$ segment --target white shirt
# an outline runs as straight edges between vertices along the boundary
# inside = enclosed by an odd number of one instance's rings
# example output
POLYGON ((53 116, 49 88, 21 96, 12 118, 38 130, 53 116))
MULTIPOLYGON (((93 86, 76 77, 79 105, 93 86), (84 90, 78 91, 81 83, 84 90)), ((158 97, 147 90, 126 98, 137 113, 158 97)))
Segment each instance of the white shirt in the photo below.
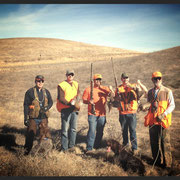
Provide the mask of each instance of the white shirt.
POLYGON ((169 92, 168 103, 168 107, 164 113, 165 115, 166 116, 172 112, 175 108, 175 104, 174 99, 172 92, 172 91, 169 92))

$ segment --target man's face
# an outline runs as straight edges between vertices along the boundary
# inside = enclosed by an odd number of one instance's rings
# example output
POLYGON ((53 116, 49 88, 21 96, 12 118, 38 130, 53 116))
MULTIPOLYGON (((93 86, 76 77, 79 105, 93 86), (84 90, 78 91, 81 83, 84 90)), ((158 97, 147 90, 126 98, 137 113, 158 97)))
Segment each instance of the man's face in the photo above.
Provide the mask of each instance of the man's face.
POLYGON ((100 86, 102 81, 102 79, 100 78, 96 78, 98 79, 94 79, 94 86, 100 86))
POLYGON ((69 74, 65 76, 67 76, 67 80, 68 82, 72 82, 74 78, 74 74, 72 73, 69 74))
POLYGON ((124 85, 127 85, 129 82, 129 77, 123 77, 125 78, 121 78, 121 80, 124 85))
POLYGON ((36 85, 40 90, 42 88, 44 84, 44 80, 36 80, 36 85))
POLYGON ((156 77, 152 78, 152 80, 154 84, 155 87, 160 88, 160 87, 162 84, 162 78, 160 77, 156 77))

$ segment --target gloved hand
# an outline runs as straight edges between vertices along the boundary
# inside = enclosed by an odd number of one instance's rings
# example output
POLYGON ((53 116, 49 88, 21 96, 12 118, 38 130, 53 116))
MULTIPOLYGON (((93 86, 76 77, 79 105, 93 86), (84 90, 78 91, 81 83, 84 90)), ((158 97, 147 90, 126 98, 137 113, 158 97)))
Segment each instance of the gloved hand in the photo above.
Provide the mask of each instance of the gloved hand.
POLYGON ((26 116, 25 118, 24 116, 24 125, 27 126, 29 125, 29 121, 26 116))

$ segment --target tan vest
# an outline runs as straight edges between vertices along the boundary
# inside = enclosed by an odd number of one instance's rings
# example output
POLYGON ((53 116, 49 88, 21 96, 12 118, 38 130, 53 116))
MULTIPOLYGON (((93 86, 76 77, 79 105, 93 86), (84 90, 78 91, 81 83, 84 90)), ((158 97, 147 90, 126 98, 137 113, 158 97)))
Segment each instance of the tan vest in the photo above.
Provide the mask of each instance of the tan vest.
POLYGON ((155 100, 157 104, 157 108, 155 111, 153 107, 154 99, 154 88, 149 91, 148 94, 148 101, 151 102, 151 105, 147 115, 145 116, 145 120, 144 125, 146 126, 155 124, 157 125, 161 125, 165 128, 168 128, 171 124, 171 119, 172 113, 168 114, 162 121, 163 122, 157 122, 157 116, 163 113, 164 113, 168 106, 168 101, 170 89, 166 88, 167 87, 162 86, 159 91, 157 95, 157 99, 155 100))
MULTIPOLYGON (((36 89, 36 87, 32 88, 34 89, 34 94, 35 98, 32 102, 32 105, 29 106, 29 116, 31 119, 38 118, 40 109, 40 106, 39 101, 40 103, 36 89)), ((41 101, 44 101, 44 105, 45 107, 48 106, 48 100, 46 92, 44 88, 42 89, 43 93, 43 100, 41 101)), ((49 109, 46 113, 45 111, 46 116, 49 117, 49 109)))

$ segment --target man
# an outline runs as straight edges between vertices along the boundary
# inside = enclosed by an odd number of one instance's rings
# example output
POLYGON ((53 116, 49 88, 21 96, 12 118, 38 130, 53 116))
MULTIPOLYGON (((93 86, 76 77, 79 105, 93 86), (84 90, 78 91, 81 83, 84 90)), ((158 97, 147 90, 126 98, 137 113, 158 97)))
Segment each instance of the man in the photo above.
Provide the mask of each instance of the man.
MULTIPOLYGON (((149 126, 149 131, 151 148, 152 154, 154 160, 154 164, 155 164, 162 167, 171 167, 172 161, 172 157, 170 149, 171 148, 170 141, 170 137, 168 129, 171 124, 171 118, 173 109, 174 111, 175 105, 173 95, 171 90, 168 88, 162 85, 162 73, 160 72, 154 72, 152 75, 152 81, 154 85, 154 88, 150 89, 148 92, 148 96, 147 100, 150 106, 148 113, 145 117, 145 121, 144 124, 145 126, 149 126), (158 147, 160 146, 161 148, 158 147)), ((147 107, 145 104, 143 109, 145 109, 145 105, 147 107)))
POLYGON ((136 127, 137 121, 136 117, 136 113, 138 108, 138 104, 137 102, 138 98, 137 93, 136 93, 138 89, 136 88, 138 88, 142 89, 146 94, 147 90, 146 87, 138 80, 136 85, 134 84, 130 84, 128 75, 126 73, 122 73, 121 78, 122 83, 116 90, 116 94, 115 99, 119 101, 120 106, 118 107, 119 113, 119 119, 121 126, 122 129, 123 143, 124 148, 125 146, 128 147, 129 143, 128 134, 128 130, 129 128, 130 138, 131 144, 132 154, 137 154, 137 144, 136 127))
MULTIPOLYGON (((37 75, 35 78, 35 86, 26 91, 24 101, 24 125, 27 126, 27 132, 25 142, 25 147, 24 145, 25 151, 25 155, 28 155, 31 150, 33 145, 33 141, 35 136, 37 132, 37 127, 39 127, 41 135, 43 131, 41 124, 42 123, 48 130, 48 125, 49 109, 52 107, 53 103, 50 92, 42 86, 44 86, 44 77, 41 75, 37 75)), ((49 137, 50 138, 51 138, 50 134, 49 137)))
POLYGON ((88 117, 89 129, 87 135, 87 143, 86 152, 89 152, 93 150, 93 148, 99 148, 101 145, 101 141, 103 136, 103 132, 106 121, 106 112, 105 105, 107 100, 107 96, 108 96, 112 93, 114 93, 113 90, 111 86, 109 87, 103 86, 101 85, 102 81, 102 75, 100 74, 95 74, 93 78, 94 85, 93 90, 93 99, 91 99, 91 88, 89 87, 84 90, 83 97, 82 96, 83 102, 84 104, 88 104, 88 117), (92 112, 92 106, 94 106, 95 110, 94 115, 92 112))
POLYGON ((79 109, 76 109, 77 107, 75 102, 79 100, 79 96, 80 92, 79 90, 79 86, 78 82, 74 81, 74 70, 67 70, 66 73, 66 80, 65 80, 58 85, 57 90, 58 95, 57 100, 57 108, 60 113, 61 111, 61 150, 64 152, 68 150, 69 149, 73 149, 74 145, 75 146, 76 137, 77 131, 76 133, 77 128, 78 112, 79 109))

